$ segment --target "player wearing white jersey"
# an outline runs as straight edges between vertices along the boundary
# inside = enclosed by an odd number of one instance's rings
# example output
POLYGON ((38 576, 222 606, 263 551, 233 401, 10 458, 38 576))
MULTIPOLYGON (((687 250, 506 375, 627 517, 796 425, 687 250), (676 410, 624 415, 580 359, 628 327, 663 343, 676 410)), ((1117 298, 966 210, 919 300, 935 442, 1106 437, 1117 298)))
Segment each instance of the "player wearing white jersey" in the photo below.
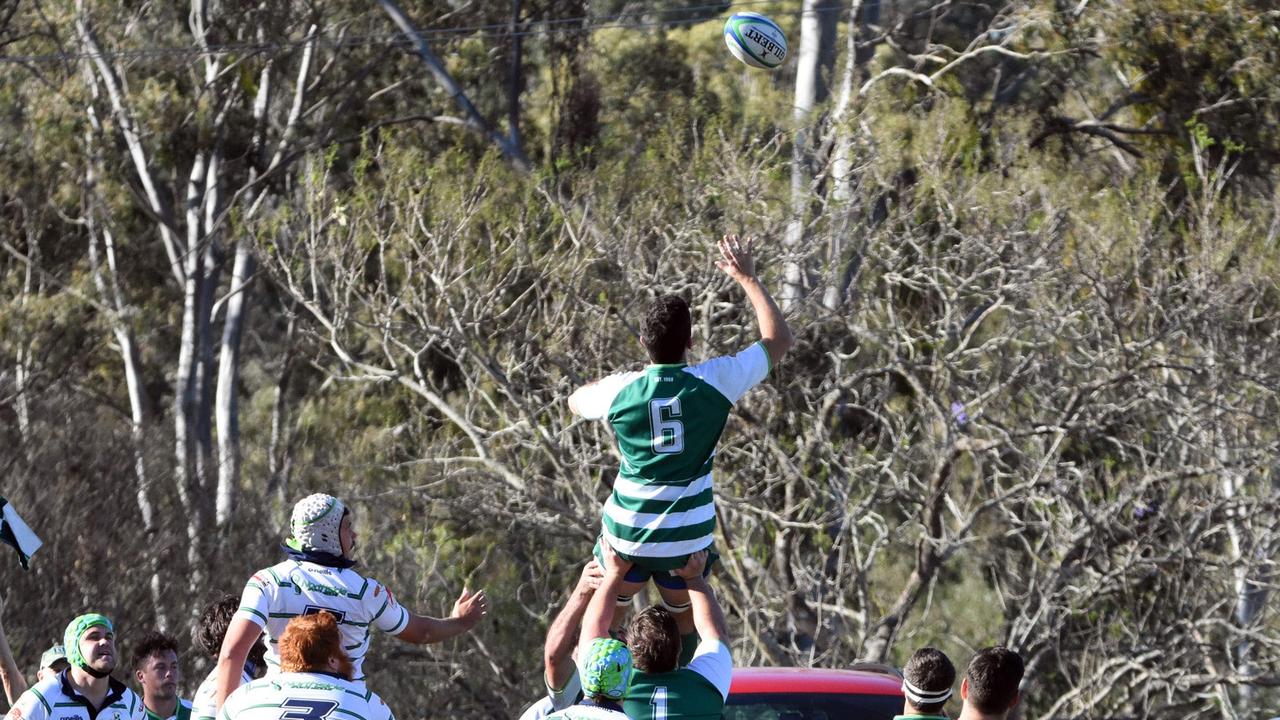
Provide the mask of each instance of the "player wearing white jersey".
POLYGON ((5 716, 5 720, 145 720, 145 710, 141 699, 123 683, 110 676, 117 663, 113 627, 109 619, 99 614, 87 614, 75 618, 68 626, 64 634, 64 644, 70 666, 56 675, 44 678, 21 695, 5 716))
POLYGON ((342 637, 336 617, 326 611, 311 615, 296 617, 288 623, 279 640, 280 672, 240 687, 228 697, 219 714, 219 720, 394 720, 391 711, 379 697, 358 683, 351 682, 352 663, 341 647, 342 637))
POLYGON ((322 612, 332 613, 342 631, 342 646, 352 661, 354 682, 364 682, 362 663, 373 627, 411 643, 434 643, 468 632, 486 613, 487 601, 483 590, 472 593, 464 588, 448 618, 421 617, 403 608, 383 585, 354 571, 351 557, 357 538, 353 525, 353 514, 334 496, 314 493, 296 504, 291 515, 292 536, 284 547, 290 559, 254 574, 245 586, 240 607, 228 628, 219 656, 217 701, 219 706, 240 683, 239 671, 253 642, 264 632, 267 639, 266 661, 269 675, 279 670, 280 654, 277 644, 284 628, 291 618, 322 612))
MULTIPOLYGON (((194 637, 196 644, 216 661, 229 624, 239 606, 239 597, 227 594, 205 607, 202 613, 194 637)), ((192 720, 214 720, 216 716, 217 669, 216 664, 199 686, 192 700, 192 720)), ((260 638, 252 647, 241 673, 241 684, 248 684, 262 672, 265 646, 260 638)))
POLYGON ((780 311, 756 275, 751 239, 741 243, 736 236, 727 236, 718 244, 722 258, 716 265, 743 287, 755 314, 762 339, 733 356, 719 357, 694 365, 686 364, 686 351, 692 347, 692 324, 687 301, 671 294, 657 299, 646 316, 642 339, 652 364, 642 371, 618 373, 581 388, 568 399, 571 410, 585 418, 608 420, 622 456, 620 471, 603 512, 602 539, 633 566, 622 589, 624 601, 653 577, 668 608, 677 613, 682 633, 690 633, 694 626, 687 613, 689 599, 684 581, 672 573, 685 565, 691 554, 711 547, 715 521, 712 469, 718 442, 734 404, 778 363, 793 343, 793 335, 780 311))

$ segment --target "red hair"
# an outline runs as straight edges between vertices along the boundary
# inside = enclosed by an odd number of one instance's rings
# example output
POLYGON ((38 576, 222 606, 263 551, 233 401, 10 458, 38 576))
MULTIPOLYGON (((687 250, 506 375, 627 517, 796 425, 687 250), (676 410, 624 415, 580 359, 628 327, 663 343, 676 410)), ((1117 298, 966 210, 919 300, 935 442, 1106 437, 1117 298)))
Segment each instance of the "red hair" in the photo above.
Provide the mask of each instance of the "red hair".
POLYGON ((339 673, 350 680, 352 673, 352 663, 341 645, 341 636, 336 619, 332 613, 322 611, 314 614, 299 616, 290 620, 279 641, 280 666, 283 672, 330 672, 329 660, 336 657, 340 662, 339 673))

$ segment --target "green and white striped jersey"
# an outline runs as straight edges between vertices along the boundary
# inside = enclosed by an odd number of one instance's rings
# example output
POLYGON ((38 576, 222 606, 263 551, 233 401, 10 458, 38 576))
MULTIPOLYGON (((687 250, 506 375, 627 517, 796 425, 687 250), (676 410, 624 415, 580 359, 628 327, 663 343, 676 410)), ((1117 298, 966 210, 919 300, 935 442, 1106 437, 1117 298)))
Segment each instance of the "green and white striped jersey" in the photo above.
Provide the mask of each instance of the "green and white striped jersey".
POLYGON ((268 676, 279 671, 278 641, 290 618, 327 610, 337 618, 344 648, 352 661, 354 681, 363 682, 362 662, 367 651, 372 626, 396 636, 409 624, 410 615, 379 582, 362 576, 351 569, 336 568, 290 559, 254 574, 246 584, 236 617, 246 619, 263 628, 267 641, 266 659, 268 676))
POLYGON ((32 686, 18 698, 5 716, 5 720, 145 720, 146 713, 141 698, 117 679, 110 678, 108 693, 101 708, 94 708, 70 683, 67 678, 69 670, 65 670, 32 686))
POLYGON ((719 357, 692 366, 683 364, 651 365, 641 371, 618 373, 578 390, 573 396, 575 409, 586 419, 606 419, 613 429, 622 458, 619 476, 604 508, 603 535, 617 553, 649 570, 671 570, 683 566, 685 556, 710 546, 715 525, 715 514, 711 473, 717 445, 732 407, 747 391, 765 378, 769 370, 769 356, 759 341, 735 355, 719 357))
POLYGON ((226 699, 219 716, 219 720, 394 720, 391 710, 380 697, 359 683, 354 683, 330 674, 308 672, 304 673, 280 673, 254 681, 240 687, 226 699))

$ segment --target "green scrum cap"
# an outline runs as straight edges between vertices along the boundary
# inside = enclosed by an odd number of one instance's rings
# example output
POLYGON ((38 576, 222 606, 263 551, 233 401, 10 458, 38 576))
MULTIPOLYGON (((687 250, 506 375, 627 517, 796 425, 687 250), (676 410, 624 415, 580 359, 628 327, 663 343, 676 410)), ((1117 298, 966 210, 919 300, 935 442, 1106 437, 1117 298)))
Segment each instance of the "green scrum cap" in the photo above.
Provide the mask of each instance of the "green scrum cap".
POLYGON ((624 643, 612 638, 597 638, 591 644, 585 656, 580 663, 580 678, 583 691, 588 696, 603 696, 612 700, 621 700, 629 687, 633 674, 632 657, 628 648, 624 643))
POLYGON ((70 664, 93 674, 97 674, 89 665, 81 652, 79 642, 82 636, 92 627, 101 626, 110 632, 115 632, 110 620, 103 615, 95 613, 89 613, 77 617, 71 621, 64 632, 63 645, 66 652, 66 658, 70 664))

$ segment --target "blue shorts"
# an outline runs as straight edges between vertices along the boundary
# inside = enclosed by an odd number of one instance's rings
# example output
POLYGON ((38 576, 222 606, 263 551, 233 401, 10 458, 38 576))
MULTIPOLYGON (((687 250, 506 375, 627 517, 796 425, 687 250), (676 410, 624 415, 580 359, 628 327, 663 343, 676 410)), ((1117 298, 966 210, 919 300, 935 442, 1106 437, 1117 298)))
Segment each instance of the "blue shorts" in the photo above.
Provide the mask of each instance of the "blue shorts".
MULTIPOLYGON (((688 589, 685 580, 677 575, 671 570, 652 569, 643 565, 643 559, 632 558, 631 556, 622 556, 629 560, 633 560, 633 564, 624 577, 625 581, 629 583, 643 583, 652 578, 655 584, 662 588, 677 590, 688 589)), ((713 566, 720 556, 712 544, 705 548, 708 552, 707 562, 702 574, 704 578, 709 576, 713 566)), ((593 554, 597 561, 603 564, 603 560, 600 545, 603 540, 599 536, 593 550, 593 554)), ((679 559, 680 566, 684 565, 690 556, 686 555, 679 559)), ((669 564, 670 558, 662 558, 669 564)))

